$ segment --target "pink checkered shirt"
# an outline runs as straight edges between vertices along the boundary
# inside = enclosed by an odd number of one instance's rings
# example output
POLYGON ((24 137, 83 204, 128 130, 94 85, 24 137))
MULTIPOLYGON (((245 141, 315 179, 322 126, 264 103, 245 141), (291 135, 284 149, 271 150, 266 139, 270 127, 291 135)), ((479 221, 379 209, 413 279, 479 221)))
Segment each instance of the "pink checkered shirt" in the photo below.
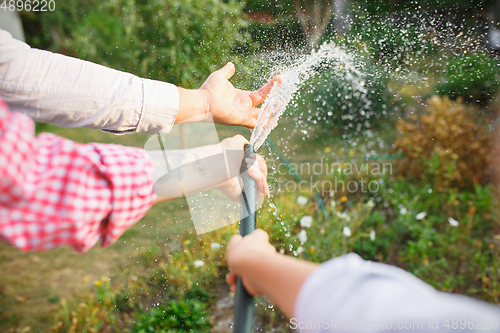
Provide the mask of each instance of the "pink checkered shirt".
POLYGON ((4 101, 0 97, 0 239, 8 242, 25 251, 41 251, 64 245, 70 245, 79 252, 84 252, 100 241, 102 246, 110 245, 118 239, 124 232, 145 215, 155 199, 151 189, 153 170, 151 162, 142 149, 116 145, 92 143, 84 145, 47 133, 34 137, 34 122, 25 115, 15 112, 10 112, 4 101))

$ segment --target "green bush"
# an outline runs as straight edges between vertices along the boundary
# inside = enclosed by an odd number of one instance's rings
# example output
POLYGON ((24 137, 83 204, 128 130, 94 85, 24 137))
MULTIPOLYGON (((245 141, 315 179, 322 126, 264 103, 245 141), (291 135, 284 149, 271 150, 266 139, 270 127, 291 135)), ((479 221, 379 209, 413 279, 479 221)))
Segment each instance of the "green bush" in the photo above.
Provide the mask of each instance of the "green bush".
POLYGON ((291 0, 248 0, 244 2, 246 2, 245 11, 252 12, 261 12, 268 13, 274 16, 279 16, 289 14, 293 14, 295 11, 293 3, 291 0))
POLYGON ((288 50, 291 48, 298 48, 305 45, 306 40, 299 22, 295 19, 290 17, 291 18, 281 18, 269 23, 251 22, 245 30, 251 35, 253 41, 257 43, 259 47, 259 50, 264 51, 277 49, 280 50, 288 50))
POLYGON ((395 181, 387 181, 385 187, 381 189, 379 199, 382 208, 381 212, 387 219, 376 227, 377 237, 391 240, 390 247, 380 249, 380 259, 405 268, 428 283, 441 290, 470 294, 496 303, 500 294, 500 288, 489 283, 482 283, 484 278, 499 279, 498 272, 495 268, 499 264, 498 252, 493 243, 493 234, 495 226, 495 201, 491 186, 475 186, 473 192, 450 190, 445 193, 434 191, 430 185, 417 185, 407 182, 403 177, 395 181))
POLYGON ((433 96, 428 102, 425 111, 418 120, 416 116, 407 121, 399 119, 397 126, 399 133, 394 145, 396 151, 406 156, 398 163, 402 175, 407 177, 411 180, 432 184, 435 191, 445 192, 454 187, 471 190, 475 184, 484 184, 488 181, 487 172, 490 161, 491 139, 487 128, 474 123, 473 114, 469 109, 475 110, 475 108, 467 108, 460 102, 451 101, 446 97, 433 96))
POLYGON ((211 328, 209 314, 206 310, 206 304, 194 299, 189 299, 185 301, 177 301, 175 300, 168 302, 166 307, 161 306, 151 308, 149 312, 138 315, 131 333, 170 333, 187 332, 191 333, 206 332, 211 328))
POLYGON ((446 68, 441 79, 436 88, 437 92, 442 95, 447 95, 451 98, 463 97, 465 101, 473 103, 485 104, 491 100, 496 94, 498 90, 500 78, 500 64, 498 60, 486 54, 465 54, 452 59, 447 63, 446 68))
POLYGON ((349 75, 344 69, 337 66, 326 69, 319 77, 315 79, 314 102, 320 124, 327 130, 336 130, 340 129, 345 132, 359 132, 361 128, 369 128, 377 124, 380 120, 389 118, 391 101, 390 100, 391 96, 387 87, 389 80, 388 76, 382 71, 380 67, 369 61, 366 61, 361 67, 359 63, 353 64, 360 68, 360 72, 364 76, 354 78, 359 80, 366 92, 363 92, 355 89, 355 85, 352 80, 348 80, 349 75))
POLYGON ((149 78, 162 80, 186 87, 197 87, 213 71, 219 68, 228 61, 240 62, 234 51, 250 39, 240 30, 247 25, 242 12, 244 4, 233 0, 225 2, 217 0, 186 0, 182 1, 168 0, 147 1, 143 0, 111 0, 82 2, 75 0, 58 4, 55 11, 32 18, 27 18, 28 39, 35 46, 39 46, 149 78), (35 30, 41 26, 44 32, 40 38, 30 38, 30 29, 35 30))
POLYGON ((414 0, 393 1, 383 0, 374 0, 370 1, 352 0, 353 4, 356 5, 370 13, 378 13, 399 11, 402 8, 413 11, 425 9, 426 10, 444 10, 447 12, 455 12, 458 10, 475 10, 479 8, 488 8, 495 1, 491 0, 414 0))
POLYGON ((413 57, 420 57, 435 51, 434 45, 427 35, 423 28, 419 26, 418 20, 403 12, 398 15, 398 20, 390 17, 369 17, 365 14, 360 15, 346 35, 347 43, 357 45, 362 44, 373 57, 378 62, 395 66, 407 65, 411 64, 413 57))
POLYGON ((274 200, 273 209, 262 209, 259 215, 259 227, 268 232, 270 241, 279 252, 320 263, 343 254, 353 251, 356 243, 363 239, 370 241, 374 230, 362 227, 363 222, 368 219, 372 213, 373 202, 347 202, 347 196, 330 200, 327 205, 328 218, 315 206, 315 199, 309 198, 308 203, 304 206, 297 204, 297 195, 289 194, 283 194, 274 200))

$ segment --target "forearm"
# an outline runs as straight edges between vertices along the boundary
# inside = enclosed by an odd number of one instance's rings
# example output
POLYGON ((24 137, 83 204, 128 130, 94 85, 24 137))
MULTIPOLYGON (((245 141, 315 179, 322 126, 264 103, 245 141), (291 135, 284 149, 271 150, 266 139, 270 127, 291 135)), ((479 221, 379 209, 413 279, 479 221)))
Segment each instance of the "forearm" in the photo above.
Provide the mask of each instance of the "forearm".
MULTIPOLYGON (((147 151, 155 167, 154 179, 155 177, 154 192, 158 195, 165 198, 175 198, 198 192, 207 189, 222 186, 227 189, 228 184, 226 182, 233 180, 237 182, 234 178, 238 176, 243 156, 243 146, 247 141, 241 136, 237 136, 232 138, 223 140, 222 143, 189 149, 165 150, 155 150, 160 148, 159 142, 152 140, 146 145, 151 148, 147 151)), ((159 199, 161 202, 165 199, 159 199)))
POLYGON ((286 315, 290 318, 294 316, 293 310, 300 289, 306 279, 319 265, 306 261, 302 261, 286 255, 275 253, 276 254, 264 256, 253 256, 246 261, 241 267, 241 272, 239 275, 244 277, 251 285, 253 285, 285 312, 286 315))
POLYGON ((154 201, 155 197, 151 190, 153 166, 143 150, 136 148, 94 143, 82 145, 46 132, 35 138, 33 121, 26 116, 15 112, 10 112, 4 102, 0 99, 0 194, 0 239, 7 241, 23 250, 38 251, 45 250, 64 245, 72 245, 77 251, 84 252, 100 240, 102 245, 109 245, 118 239, 125 231, 142 218, 154 201))
POLYGON ((37 121, 50 123, 64 127, 91 127, 116 132, 129 132, 154 133, 171 130, 179 105, 177 88, 173 85, 157 81, 142 79, 136 76, 85 61, 45 51, 30 48, 27 44, 14 39, 7 32, 0 30, 0 94, 12 109, 25 113, 37 121))

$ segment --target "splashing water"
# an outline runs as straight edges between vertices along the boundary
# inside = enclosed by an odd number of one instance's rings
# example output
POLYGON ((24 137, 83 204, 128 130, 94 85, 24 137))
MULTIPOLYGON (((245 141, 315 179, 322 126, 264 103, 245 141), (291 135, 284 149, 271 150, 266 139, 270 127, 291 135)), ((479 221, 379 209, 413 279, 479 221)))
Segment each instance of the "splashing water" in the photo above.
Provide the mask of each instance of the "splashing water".
MULTIPOLYGON (((353 90, 359 92, 362 98, 366 96, 367 92, 362 79, 363 75, 353 64, 352 56, 337 46, 332 42, 322 44, 318 51, 313 51, 310 55, 300 58, 292 65, 285 69, 281 75, 282 81, 281 86, 275 83, 263 105, 262 110, 258 117, 257 124, 252 134, 250 141, 256 150, 261 147, 272 130, 277 126, 279 118, 284 112, 297 91, 301 88, 302 84, 317 73, 320 68, 325 67, 333 67, 344 71, 346 80, 350 82, 353 90)), ((366 99, 367 108, 370 102, 366 99)))

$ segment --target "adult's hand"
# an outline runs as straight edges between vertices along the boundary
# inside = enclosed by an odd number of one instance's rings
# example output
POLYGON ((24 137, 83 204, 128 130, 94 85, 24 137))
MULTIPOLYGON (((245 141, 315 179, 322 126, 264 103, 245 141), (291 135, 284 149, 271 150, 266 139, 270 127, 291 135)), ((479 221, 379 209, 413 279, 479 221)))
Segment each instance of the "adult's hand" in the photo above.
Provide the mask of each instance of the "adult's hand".
MULTIPOLYGON (((267 176, 268 172, 266 163, 262 155, 254 154, 252 159, 247 158, 245 161, 247 164, 249 176, 256 180, 257 192, 257 200, 260 204, 269 192, 269 186, 267 182, 267 176)), ((242 162, 243 152, 243 146, 249 142, 242 135, 236 135, 236 136, 222 140, 221 143, 221 147, 226 152, 228 167, 234 175, 235 170, 239 170, 242 162), (241 151, 241 154, 231 154, 231 152, 241 151)), ((216 187, 221 191, 221 192, 233 201, 241 201, 241 192, 242 186, 239 177, 234 177, 229 180, 216 187)))
POLYGON ((261 109, 255 108, 264 101, 274 84, 281 84, 281 77, 276 76, 260 89, 255 91, 247 91, 235 88, 228 80, 235 74, 235 66, 230 62, 223 68, 212 73, 198 90, 188 90, 179 88, 179 111, 176 118, 176 123, 184 121, 201 121, 206 119, 211 116, 214 122, 225 125, 233 125, 244 126, 250 129, 255 127, 258 115, 261 109))
MULTIPOLYGON (((160 168, 164 160, 164 154, 168 154, 169 162, 173 169, 158 179, 153 187, 154 193, 160 196, 156 201, 157 203, 210 188, 215 187, 232 200, 239 202, 242 188, 241 180, 238 176, 244 154, 243 147, 248 142, 241 134, 225 139, 219 144, 184 150, 162 151, 149 151, 150 156, 160 168), (220 153, 224 151, 224 156, 220 153)), ((258 202, 262 201, 269 191, 267 180, 267 167, 265 161, 260 155, 255 154, 252 158, 245 161, 248 166, 248 174, 256 180, 258 202)))

